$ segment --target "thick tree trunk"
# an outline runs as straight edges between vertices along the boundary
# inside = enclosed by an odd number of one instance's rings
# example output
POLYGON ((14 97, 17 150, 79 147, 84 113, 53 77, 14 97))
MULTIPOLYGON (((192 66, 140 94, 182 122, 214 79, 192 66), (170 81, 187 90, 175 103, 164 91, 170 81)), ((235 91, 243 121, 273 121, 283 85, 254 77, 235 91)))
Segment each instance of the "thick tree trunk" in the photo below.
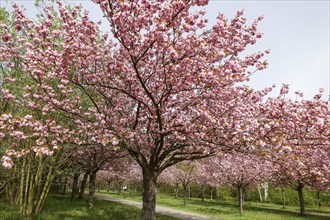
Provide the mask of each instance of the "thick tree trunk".
POLYGON ((96 179, 96 175, 97 171, 93 171, 89 176, 90 177, 89 180, 89 187, 88 204, 88 208, 92 208, 94 204, 94 197, 95 191, 96 179))
POLYGON ((86 172, 84 175, 83 179, 81 183, 80 190, 79 194, 78 199, 82 199, 85 192, 86 185, 88 177, 88 173, 86 172))
POLYGON ((240 215, 243 215, 243 204, 244 200, 243 195, 244 197, 243 192, 243 188, 241 187, 238 188, 239 198, 239 203, 240 215))
POLYGON ((303 216, 305 215, 305 208, 303 194, 303 190, 304 184, 300 183, 299 184, 297 188, 298 193, 299 197, 300 209, 300 215, 303 216))
POLYGON ((73 182, 72 187, 71 200, 75 199, 75 197, 78 193, 79 192, 78 183, 79 178, 80 174, 78 173, 74 173, 73 182))
POLYGON ((155 211, 156 205, 156 184, 158 175, 157 172, 148 170, 148 168, 143 168, 143 199, 142 216, 142 220, 156 220, 156 209, 155 211))
POLYGON ((285 209, 286 207, 286 201, 285 192, 285 188, 281 188, 282 196, 282 206, 283 204, 282 208, 285 209))

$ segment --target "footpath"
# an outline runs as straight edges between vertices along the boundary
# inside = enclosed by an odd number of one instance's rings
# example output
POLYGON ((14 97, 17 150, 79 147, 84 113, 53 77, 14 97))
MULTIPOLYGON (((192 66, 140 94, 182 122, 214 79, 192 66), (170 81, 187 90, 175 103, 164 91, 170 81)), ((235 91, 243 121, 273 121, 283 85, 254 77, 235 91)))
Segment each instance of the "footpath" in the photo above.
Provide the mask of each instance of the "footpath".
MULTIPOLYGON (((169 208, 163 207, 157 205, 156 208, 156 212, 165 215, 173 217, 184 220, 217 220, 217 219, 197 214, 193 213, 186 212, 169 208)), ((95 197, 105 200, 111 201, 123 204, 140 208, 142 208, 142 203, 124 199, 118 198, 114 198, 108 195, 95 193, 95 197)))

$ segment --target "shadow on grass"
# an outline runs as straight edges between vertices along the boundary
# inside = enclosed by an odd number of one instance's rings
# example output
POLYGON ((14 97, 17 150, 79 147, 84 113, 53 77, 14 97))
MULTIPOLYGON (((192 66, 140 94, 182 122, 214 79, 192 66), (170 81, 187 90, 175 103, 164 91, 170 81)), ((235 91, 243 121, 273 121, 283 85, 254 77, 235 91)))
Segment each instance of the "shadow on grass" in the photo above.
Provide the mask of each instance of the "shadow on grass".
MULTIPOLYGON (((330 212, 326 210, 316 210, 311 209, 312 213, 309 212, 307 207, 307 216, 300 216, 299 214, 298 207, 291 207, 288 209, 283 209, 278 205, 266 203, 256 203, 246 202, 244 206, 244 215, 242 216, 239 215, 239 211, 238 202, 235 200, 212 200, 206 199, 203 203, 200 199, 192 198, 187 200, 187 206, 183 206, 183 198, 174 199, 175 197, 159 194, 157 197, 157 205, 185 211, 190 212, 198 213, 222 219, 227 219, 256 220, 254 219, 263 220, 280 220, 278 219, 285 220, 289 219, 300 220, 330 220, 330 212), (315 211, 318 213, 313 213, 315 211)), ((141 196, 133 196, 127 193, 123 193, 119 195, 116 193, 102 193, 113 197, 117 197, 141 202, 142 199, 141 196)))
MULTIPOLYGON (((308 213, 304 216, 300 216, 298 211, 291 210, 278 208, 267 207, 267 203, 263 203, 262 206, 259 206, 248 203, 244 205, 244 212, 250 212, 250 214, 255 213, 259 213, 264 212, 262 213, 272 214, 283 217, 288 219, 293 218, 298 218, 312 220, 330 220, 330 213, 323 210, 320 211, 320 213, 311 212, 305 211, 308 213)), ((210 200, 202 202, 202 201, 193 199, 195 200, 189 200, 188 203, 194 206, 199 206, 204 205, 195 211, 200 211, 205 213, 207 212, 211 214, 215 215, 220 212, 228 215, 232 214, 234 215, 238 213, 239 208, 238 204, 233 201, 218 201, 210 200)))
MULTIPOLYGON (((328 213, 309 213, 307 210, 307 214, 305 216, 301 216, 299 212, 299 211, 290 210, 286 209, 277 209, 269 207, 257 207, 249 205, 246 205, 244 208, 245 210, 253 212, 263 212, 272 213, 278 215, 286 216, 287 217, 291 216, 292 217, 297 217, 305 218, 309 220, 329 220, 330 218, 330 214, 328 213)), ((238 210, 238 205, 237 208, 238 210)))
MULTIPOLYGON (((137 220, 141 219, 141 210, 138 208, 125 205, 109 201, 95 199, 95 203, 92 209, 87 208, 87 204, 86 199, 80 200, 71 201, 68 195, 65 196, 61 195, 53 194, 48 197, 46 201, 45 206, 41 213, 36 216, 28 218, 21 217, 19 214, 19 206, 10 206, 4 201, 0 199, 0 220, 110 220, 137 220)), ((157 215, 157 219, 164 220, 176 220, 178 219, 162 215, 157 215)))

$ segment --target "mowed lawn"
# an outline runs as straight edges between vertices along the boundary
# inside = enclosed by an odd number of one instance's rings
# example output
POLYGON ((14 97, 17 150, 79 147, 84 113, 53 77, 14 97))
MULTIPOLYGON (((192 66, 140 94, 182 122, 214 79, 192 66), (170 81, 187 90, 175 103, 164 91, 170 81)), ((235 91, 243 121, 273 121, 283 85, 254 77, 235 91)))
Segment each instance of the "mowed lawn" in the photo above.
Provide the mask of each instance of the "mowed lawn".
MULTIPOLYGON (((223 220, 289 220, 330 220, 330 207, 324 207, 320 209, 317 207, 307 207, 307 216, 302 217, 298 215, 299 207, 287 207, 287 209, 282 209, 280 205, 265 203, 260 203, 246 202, 243 216, 239 216, 238 211, 238 206, 235 201, 230 201, 212 200, 206 199, 203 203, 200 199, 192 198, 187 200, 187 206, 183 206, 183 198, 174 199, 174 197, 161 194, 157 196, 157 204, 163 206, 186 211, 193 212, 209 216, 223 220)), ((128 206, 104 200, 96 199, 94 209, 88 209, 86 200, 79 200, 71 201, 68 195, 64 196, 62 195, 52 194, 49 197, 42 212, 37 216, 29 218, 20 217, 18 213, 19 207, 15 207, 9 206, 4 200, 4 196, 0 197, 0 220, 59 220, 87 220, 91 219, 100 220, 139 220, 141 215, 141 210, 135 207, 128 206)), ((113 197, 125 198, 136 201, 141 201, 141 196, 134 196, 126 192, 121 194, 113 193, 101 193, 108 194, 113 197)), ((157 215, 157 220, 178 220, 174 218, 162 215, 157 215)))
MULTIPOLYGON (((239 216, 239 211, 238 202, 232 201, 211 200, 207 199, 203 202, 197 198, 191 198, 187 200, 187 205, 183 206, 183 198, 177 198, 167 195, 159 194, 157 197, 157 205, 185 211, 198 213, 223 220, 267 220, 330 220, 330 207, 323 207, 320 209, 317 207, 306 207, 307 215, 305 216, 299 216, 299 207, 288 206, 286 209, 282 209, 281 205, 266 203, 246 202, 244 205, 244 212, 243 216, 239 216)), ((124 198, 136 201, 141 201, 141 196, 134 196, 128 193, 109 193, 109 195, 113 197, 124 198)))
MULTIPOLYGON (((95 220, 141 220, 141 210, 138 208, 124 205, 108 201, 96 199, 93 209, 88 209, 86 200, 81 200, 71 201, 68 195, 65 196, 61 195, 54 194, 49 196, 45 204, 43 211, 37 216, 29 218, 24 218, 19 215, 19 206, 13 207, 8 205, 4 200, 4 194, 0 199, 0 220, 95 220)), ((162 215, 157 215, 157 219, 162 220, 176 220, 178 219, 162 215)))

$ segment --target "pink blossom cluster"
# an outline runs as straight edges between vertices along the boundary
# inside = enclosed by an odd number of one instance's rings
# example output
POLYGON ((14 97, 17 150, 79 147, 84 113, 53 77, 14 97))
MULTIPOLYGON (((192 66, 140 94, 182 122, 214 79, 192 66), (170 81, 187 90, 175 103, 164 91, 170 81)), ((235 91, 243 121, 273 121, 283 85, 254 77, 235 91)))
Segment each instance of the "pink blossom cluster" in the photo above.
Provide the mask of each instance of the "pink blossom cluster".
POLYGON ((2 114, 0 117, 0 138, 2 146, 7 150, 2 158, 2 162, 5 167, 9 168, 13 165, 15 158, 19 158, 31 152, 38 156, 41 155, 51 156, 53 154, 54 150, 58 149, 58 145, 63 145, 70 140, 66 135, 67 130, 58 125, 52 120, 47 120, 43 122, 37 120, 31 115, 26 115, 23 117, 15 117, 10 114, 2 114))
POLYGON ((212 176, 216 179, 219 185, 224 185, 229 186, 235 188, 244 188, 244 189, 255 186, 264 182, 272 180, 274 171, 277 170, 276 165, 272 163, 269 159, 253 154, 242 153, 236 152, 227 152, 229 153, 220 154, 211 159, 208 163, 208 169, 213 172, 212 176))

